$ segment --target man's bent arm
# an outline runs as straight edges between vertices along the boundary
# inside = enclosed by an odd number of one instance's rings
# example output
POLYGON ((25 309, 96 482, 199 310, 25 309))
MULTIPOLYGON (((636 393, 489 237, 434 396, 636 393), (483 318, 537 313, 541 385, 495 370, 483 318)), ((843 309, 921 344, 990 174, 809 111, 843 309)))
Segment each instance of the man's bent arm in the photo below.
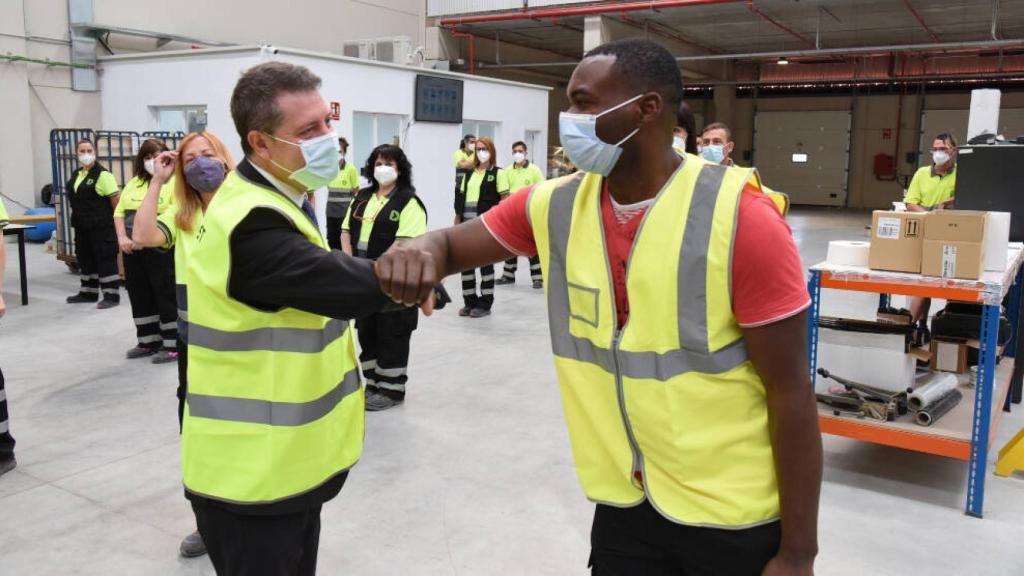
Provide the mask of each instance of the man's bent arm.
POLYGON ((750 359, 765 385, 767 395, 769 423, 780 494, 782 539, 777 561, 809 569, 817 552, 817 528, 820 487, 822 475, 822 447, 816 402, 810 381, 807 353, 807 311, 765 326, 742 329, 750 359))

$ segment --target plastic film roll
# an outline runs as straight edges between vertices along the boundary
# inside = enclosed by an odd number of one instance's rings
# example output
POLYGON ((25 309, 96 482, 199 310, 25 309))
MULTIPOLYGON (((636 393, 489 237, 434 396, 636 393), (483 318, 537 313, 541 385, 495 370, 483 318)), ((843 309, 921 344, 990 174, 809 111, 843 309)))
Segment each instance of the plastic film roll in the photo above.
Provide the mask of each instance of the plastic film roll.
POLYGON ((829 242, 827 254, 827 260, 829 264, 841 266, 867 267, 869 262, 870 243, 863 241, 847 241, 838 240, 829 242))
POLYGON ((921 410, 926 406, 934 402, 950 391, 956 389, 959 383, 958 379, 955 375, 948 373, 938 373, 933 375, 926 383, 918 387, 909 395, 908 402, 910 409, 915 410, 921 410))
POLYGON ((922 426, 930 426, 955 407, 961 401, 963 394, 958 390, 954 389, 949 391, 931 404, 924 406, 921 410, 916 413, 915 418, 916 423, 922 426))
POLYGON ((1011 212, 989 212, 986 219, 984 252, 985 262, 985 270, 1002 272, 1006 269, 1008 254, 1011 219, 1011 212))

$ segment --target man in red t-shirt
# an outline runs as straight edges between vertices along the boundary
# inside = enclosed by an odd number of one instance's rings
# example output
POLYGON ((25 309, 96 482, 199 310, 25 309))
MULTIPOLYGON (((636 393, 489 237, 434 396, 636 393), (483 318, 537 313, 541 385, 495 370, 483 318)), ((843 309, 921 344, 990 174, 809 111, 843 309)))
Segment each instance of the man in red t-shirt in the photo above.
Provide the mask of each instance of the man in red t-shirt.
MULTIPOLYGON (((633 486, 644 491, 640 503, 630 505, 611 499, 608 504, 598 503, 593 526, 591 563, 594 575, 726 574, 759 576, 812 575, 817 546, 817 514, 822 462, 821 441, 807 358, 807 309, 809 302, 799 258, 790 230, 753 178, 738 195, 729 271, 714 269, 716 279, 730 277, 731 312, 757 379, 748 383, 762 390, 767 417, 760 433, 769 435, 778 489, 779 517, 750 525, 689 525, 654 504, 642 464, 646 455, 634 451, 633 486)), ((677 174, 694 170, 672 148, 672 132, 682 93, 678 64, 667 50, 647 40, 626 40, 603 45, 588 53, 575 70, 567 89, 572 108, 560 118, 561 141, 571 159, 587 176, 582 182, 594 183, 594 175, 603 175, 600 189, 588 188, 589 199, 599 190, 601 202, 587 205, 599 211, 618 327, 615 334, 644 332, 643 326, 625 325, 630 315, 629 286, 643 286, 643 282, 630 282, 634 246, 665 247, 667 241, 641 242, 650 233, 639 230, 649 211, 657 214, 662 194, 681 194, 677 174)), ((554 237, 545 225, 537 229, 528 216, 531 191, 523 189, 479 220, 427 234, 393 249, 376 261, 383 291, 397 301, 412 304, 426 301, 437 278, 515 255, 536 255, 538 232, 554 237)), ((558 286, 545 277, 553 329, 557 326, 552 290, 568 290, 565 270, 578 271, 587 258, 565 259, 562 245, 558 286)), ((587 415, 567 414, 570 426, 584 418, 593 431, 611 425, 609 407, 576 404, 587 415)), ((619 363, 580 356, 573 361, 587 362, 592 374, 615 371, 620 398, 624 395, 619 363)), ((584 193, 544 188, 552 207, 558 194, 573 193, 569 224, 575 227, 584 193)), ((700 165, 700 175, 747 177, 736 168, 700 165)), ((650 414, 627 402, 621 406, 626 429, 636 425, 632 419, 650 414)), ((694 381, 712 387, 722 383, 693 369, 694 381)), ((544 274, 552 273, 554 248, 549 249, 544 274)), ((705 293, 705 287, 678 286, 685 293, 705 293)), ((716 452, 699 455, 715 469, 716 452)), ((705 257, 696 266, 724 266, 705 257)), ((686 211, 679 215, 680 226, 692 224, 686 211)), ((578 237, 570 237, 570 245, 589 246, 578 237)), ((576 335, 577 346, 597 345, 576 335)), ((705 275, 681 276, 680 284, 692 277, 704 282, 705 275)), ((700 392, 692 392, 687 401, 701 402, 700 392)), ((663 378, 658 374, 645 380, 653 386, 663 378)), ((665 446, 658 446, 654 457, 664 458, 665 446)), ((730 441, 748 442, 742 432, 730 441)), ((720 225, 704 221, 709 231, 720 225)), ((727 242, 720 233, 713 242, 727 242)), ((566 335, 553 333, 553 342, 566 335)), ((681 407, 664 406, 670 412, 681 407)))

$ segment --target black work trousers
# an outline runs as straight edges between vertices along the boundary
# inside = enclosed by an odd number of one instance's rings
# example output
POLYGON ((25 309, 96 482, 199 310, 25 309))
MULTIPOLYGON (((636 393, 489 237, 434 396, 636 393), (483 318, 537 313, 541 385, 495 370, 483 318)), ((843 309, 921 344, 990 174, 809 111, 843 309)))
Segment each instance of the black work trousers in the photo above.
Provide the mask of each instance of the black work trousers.
POLYGON ((341 250, 341 239, 342 225, 344 218, 337 218, 328 216, 326 219, 326 225, 327 241, 331 249, 336 250, 341 250))
POLYGON ((781 536, 780 522, 775 522, 752 528, 732 530, 680 525, 664 518, 646 501, 628 509, 598 504, 596 508, 591 538, 592 546, 590 562, 592 576, 760 576, 766 564, 777 554, 781 536))
POLYGON ((2 370, 0 370, 0 461, 4 461, 14 456, 15 441, 10 433, 9 426, 9 414, 5 388, 5 382, 2 370))
POLYGON ((98 300, 101 291, 105 300, 119 302, 120 275, 117 264, 118 244, 112 219, 110 224, 96 227, 75 226, 75 241, 76 257, 81 276, 80 295, 92 300, 98 300))
POLYGON ((132 314, 136 327, 138 346, 146 348, 163 348, 172 351, 176 350, 177 330, 177 311, 175 291, 174 253, 151 249, 143 249, 123 256, 125 272, 125 282, 132 310, 132 314))
MULTIPOLYGON (((509 280, 514 280, 518 267, 518 257, 514 257, 504 261, 503 278, 509 280)), ((539 256, 528 257, 530 267, 531 281, 542 281, 542 271, 539 256)))
POLYGON ((463 298, 465 307, 472 309, 477 308, 488 310, 492 308, 494 300, 495 272, 493 264, 476 269, 466 270, 461 274, 462 280, 463 298), (477 287, 477 270, 480 272, 480 288, 478 294, 477 287))
POLYGON ((179 432, 181 432, 183 421, 183 416, 187 393, 187 344, 183 341, 179 335, 177 342, 178 358, 177 356, 178 378, 178 386, 176 392, 178 403, 179 432))
POLYGON ((411 335, 418 325, 418 307, 398 311, 377 313, 356 322, 360 347, 360 363, 367 391, 384 390, 393 395, 404 396, 406 387, 411 335))
POLYGON ((321 505, 296 513, 280 515, 237 514, 215 505, 193 505, 199 531, 207 548, 209 556, 218 576, 305 576, 315 574, 320 532, 321 505))

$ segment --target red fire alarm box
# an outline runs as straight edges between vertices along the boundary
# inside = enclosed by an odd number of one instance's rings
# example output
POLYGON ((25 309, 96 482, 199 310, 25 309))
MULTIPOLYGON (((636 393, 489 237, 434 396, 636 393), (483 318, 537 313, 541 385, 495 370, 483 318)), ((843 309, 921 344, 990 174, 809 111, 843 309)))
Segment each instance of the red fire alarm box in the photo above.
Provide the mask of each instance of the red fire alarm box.
POLYGON ((874 174, 877 180, 893 180, 896 176, 895 158, 892 155, 881 153, 874 156, 874 174))
POLYGON ((332 101, 330 104, 330 116, 332 120, 336 121, 340 120, 341 109, 340 102, 332 101))

